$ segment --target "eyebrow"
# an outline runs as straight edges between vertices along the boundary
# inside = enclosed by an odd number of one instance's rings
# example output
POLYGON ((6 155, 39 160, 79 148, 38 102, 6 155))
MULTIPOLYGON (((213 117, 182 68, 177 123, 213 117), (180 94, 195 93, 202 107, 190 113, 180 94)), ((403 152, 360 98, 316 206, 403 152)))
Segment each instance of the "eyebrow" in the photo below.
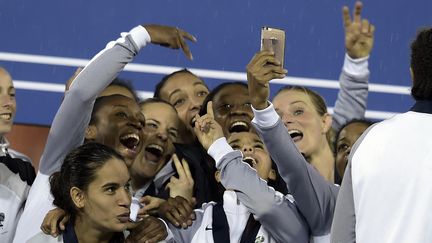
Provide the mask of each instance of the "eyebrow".
POLYGON ((103 188, 114 187, 112 186, 117 187, 119 186, 119 183, 109 182, 105 184, 101 187, 103 188))
POLYGON ((146 121, 152 121, 158 124, 159 124, 161 123, 157 120, 149 118, 147 118, 146 121))
POLYGON ((263 144, 263 142, 261 140, 257 139, 255 139, 254 142, 257 143, 263 144))
POLYGON ((128 108, 128 106, 122 105, 116 104, 118 105, 113 105, 113 107, 127 108, 128 108))
POLYGON ((230 142, 228 143, 231 144, 238 143, 240 140, 241 139, 236 139, 230 142))
POLYGON ((290 103, 291 105, 294 104, 298 103, 302 103, 307 104, 303 101, 294 101, 290 103))
POLYGON ((178 92, 180 92, 180 89, 175 89, 168 97, 168 99, 171 99, 171 96, 178 92))
MULTIPOLYGON (((175 89, 168 97, 169 100, 173 94, 174 95, 176 93, 182 91, 179 89, 175 89)), ((193 86, 201 85, 205 87, 205 86, 202 82, 198 81, 197 81, 193 83, 193 86)))
POLYGON ((205 85, 200 81, 195 81, 197 82, 193 83, 193 86, 201 85, 205 87, 205 85))
MULTIPOLYGON (((145 120, 148 121, 152 121, 158 124, 159 126, 161 123, 161 122, 157 120, 149 118, 145 120)), ((167 129, 172 130, 178 131, 178 129, 174 127, 170 127, 167 129)))
POLYGON ((228 97, 237 97, 241 95, 244 95, 242 96, 246 97, 246 101, 249 101, 250 99, 249 95, 248 95, 244 93, 242 93, 234 94, 230 92, 222 95, 220 95, 221 100, 222 99, 224 99, 228 97))
MULTIPOLYGON (((101 187, 103 188, 112 187, 112 186, 117 187, 121 186, 119 185, 121 184, 113 182, 109 182, 105 184, 101 187)), ((126 183, 127 184, 131 182, 131 178, 130 177, 126 183)))

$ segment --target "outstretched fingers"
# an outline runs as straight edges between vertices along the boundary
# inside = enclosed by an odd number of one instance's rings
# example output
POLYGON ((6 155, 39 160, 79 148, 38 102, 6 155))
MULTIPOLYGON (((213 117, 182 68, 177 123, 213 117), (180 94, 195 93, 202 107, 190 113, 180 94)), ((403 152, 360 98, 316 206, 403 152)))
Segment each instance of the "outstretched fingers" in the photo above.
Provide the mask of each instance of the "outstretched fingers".
POLYGON ((354 8, 353 17, 354 22, 360 23, 361 21, 361 13, 363 5, 360 1, 357 1, 354 8))

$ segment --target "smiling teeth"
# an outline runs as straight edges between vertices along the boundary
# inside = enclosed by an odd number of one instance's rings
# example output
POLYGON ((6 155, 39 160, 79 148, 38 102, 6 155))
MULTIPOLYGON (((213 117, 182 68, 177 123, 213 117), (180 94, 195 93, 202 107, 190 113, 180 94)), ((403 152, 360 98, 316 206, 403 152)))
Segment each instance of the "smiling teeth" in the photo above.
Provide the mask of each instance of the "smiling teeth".
POLYGON ((139 143, 140 139, 139 136, 136 134, 128 134, 123 136, 122 135, 121 139, 124 140, 131 138, 133 138, 137 140, 139 143))
POLYGON ((241 126, 248 127, 248 124, 246 122, 240 121, 238 121, 234 123, 231 125, 231 129, 232 128, 236 126, 241 126))
POLYGON ((11 118, 11 114, 10 113, 8 114, 2 114, 1 113, 0 118, 6 120, 10 120, 11 118))
POLYGON ((190 126, 194 126, 196 121, 196 119, 194 116, 191 120, 190 124, 192 125, 190 126))
POLYGON ((302 132, 298 130, 290 130, 288 131, 291 136, 294 134, 296 134, 296 133, 300 135, 301 133, 302 135, 302 132))
POLYGON ((147 146, 147 148, 155 149, 160 151, 162 155, 163 151, 163 148, 161 146, 154 144, 150 144, 152 145, 147 146))

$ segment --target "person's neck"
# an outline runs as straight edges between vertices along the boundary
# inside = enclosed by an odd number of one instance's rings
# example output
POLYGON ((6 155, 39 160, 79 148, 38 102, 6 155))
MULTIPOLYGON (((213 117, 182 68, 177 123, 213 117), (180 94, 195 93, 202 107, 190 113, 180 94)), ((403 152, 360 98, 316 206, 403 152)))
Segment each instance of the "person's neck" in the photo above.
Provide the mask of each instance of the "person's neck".
POLYGON ((180 133, 178 137, 178 141, 176 142, 183 144, 193 144, 197 139, 196 135, 191 131, 185 128, 184 129, 180 129, 180 133))
POLYGON ((334 183, 334 156, 328 144, 325 145, 320 147, 323 148, 319 150, 313 154, 307 157, 308 162, 317 169, 320 174, 329 182, 334 183))
POLYGON ((93 223, 88 220, 88 218, 80 217, 78 216, 75 221, 74 227, 75 233, 77 237, 79 243, 92 243, 96 242, 103 243, 108 243, 115 233, 111 232, 103 232, 102 230, 95 228, 93 223))
POLYGON ((132 190, 135 192, 140 189, 145 185, 151 181, 151 179, 145 178, 134 172, 134 170, 131 170, 131 182, 132 190))

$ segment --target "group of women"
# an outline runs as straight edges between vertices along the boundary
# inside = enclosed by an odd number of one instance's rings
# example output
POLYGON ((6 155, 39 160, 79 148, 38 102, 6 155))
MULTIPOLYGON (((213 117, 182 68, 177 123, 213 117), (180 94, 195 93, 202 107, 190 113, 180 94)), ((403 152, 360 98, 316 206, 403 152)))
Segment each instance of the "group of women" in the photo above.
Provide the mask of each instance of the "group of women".
MULTIPOLYGON (((247 69, 248 83, 236 82, 223 84, 210 91, 202 79, 185 68, 164 77, 155 88, 155 98, 137 102, 133 90, 119 82, 111 83, 122 69, 148 42, 183 50, 187 57, 192 57, 185 40, 196 41, 192 35, 177 28, 155 25, 139 25, 115 41, 111 42, 99 53, 73 78, 52 124, 38 172, 29 192, 23 192, 26 203, 23 212, 17 206, 16 227, 6 238, 7 242, 49 242, 155 242, 163 240, 174 242, 329 242, 329 235, 338 187, 335 183, 342 178, 347 155, 351 146, 369 124, 363 122, 367 96, 368 77, 367 60, 373 44, 374 27, 361 17, 362 3, 356 3, 352 20, 346 7, 343 11, 347 54, 340 78, 341 87, 332 118, 322 97, 306 87, 285 87, 269 102, 269 82, 273 79, 286 77, 287 72, 275 59, 273 53, 266 51, 258 52, 249 63, 247 69)), ((4 79, 2 70, 0 95, 15 102, 11 77, 4 79)), ((10 114, 1 114, 1 126, 10 126, 15 111, 14 106, 10 114)), ((11 107, 10 102, 2 97, 2 107, 11 107)), ((8 129, 1 129, 2 140, 8 129)))

